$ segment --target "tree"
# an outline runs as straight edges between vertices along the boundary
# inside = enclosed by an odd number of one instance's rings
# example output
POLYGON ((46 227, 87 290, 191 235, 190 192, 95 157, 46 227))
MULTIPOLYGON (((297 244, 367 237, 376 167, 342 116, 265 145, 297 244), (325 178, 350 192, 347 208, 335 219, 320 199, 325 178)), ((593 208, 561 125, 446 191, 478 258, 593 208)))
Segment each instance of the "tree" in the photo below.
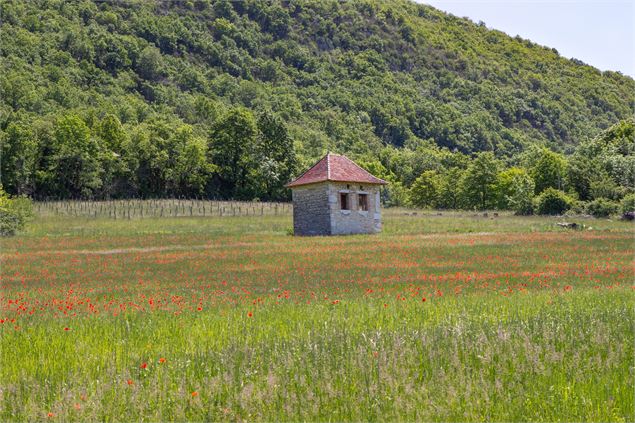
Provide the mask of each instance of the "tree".
POLYGON ((478 154, 468 167, 461 181, 462 196, 466 207, 484 209, 495 206, 496 196, 496 185, 499 163, 491 152, 484 152, 478 154))
POLYGON ((498 174, 496 186, 497 202, 497 207, 501 209, 510 209, 514 210, 519 214, 526 214, 531 213, 532 203, 535 188, 533 180, 526 170, 517 167, 513 167, 503 171, 498 174))
POLYGON ((141 51, 137 63, 136 69, 138 74, 143 78, 150 81, 156 81, 163 73, 163 60, 159 49, 153 46, 148 46, 141 51))
POLYGON ((43 173, 41 192, 54 196, 64 198, 74 198, 79 197, 92 198, 94 194, 102 185, 101 175, 102 168, 98 158, 98 143, 91 137, 90 130, 81 118, 74 114, 70 113, 59 118, 55 124, 53 145, 49 146, 51 154, 46 160, 46 166, 43 173))
POLYGON ((462 179, 464 171, 457 167, 450 167, 442 176, 440 183, 439 192, 437 200, 437 207, 445 209, 457 209, 461 207, 461 188, 459 183, 462 179))
POLYGON ((107 114, 101 121, 97 129, 97 134, 102 141, 105 147, 114 152, 119 153, 127 139, 127 135, 121 123, 117 117, 111 114, 107 114))
POLYGON ((129 144, 129 137, 117 117, 111 114, 107 114, 96 126, 96 133, 100 140, 99 147, 99 161, 103 169, 102 180, 102 185, 98 195, 103 198, 120 197, 126 197, 134 194, 131 188, 133 176, 134 160, 131 160, 128 148, 129 144))
POLYGON ((592 176, 590 183, 590 197, 594 199, 602 198, 613 199, 617 199, 621 198, 617 184, 615 182, 606 171, 600 170, 592 176))
POLYGON ((135 161, 133 166, 137 183, 137 190, 138 194, 145 198, 150 197, 159 197, 167 195, 165 179, 165 173, 168 168, 168 155, 165 149, 165 145, 168 135, 166 130, 161 130, 159 122, 151 122, 138 127, 132 131, 129 146, 129 150, 135 161))
POLYGON ((209 161, 218 166, 221 186, 221 191, 225 196, 235 198, 250 198, 250 178, 254 171, 256 166, 253 154, 256 148, 258 131, 256 121, 252 113, 244 108, 234 108, 229 111, 211 127, 209 143, 209 161))
POLYGON ((11 122, 5 131, 0 133, 0 174, 2 178, 2 182, 8 191, 15 194, 32 194, 34 187, 34 179, 39 153, 39 148, 38 141, 31 125, 23 122, 11 122))
POLYGON ((510 209, 521 215, 533 214, 534 183, 530 175, 523 168, 512 167, 499 173, 496 186, 497 196, 497 207, 501 209, 510 209))
POLYGON ((569 161, 567 168, 566 182, 568 186, 576 192, 580 200, 585 201, 591 199, 591 184, 594 173, 601 170, 601 166, 596 161, 586 157, 581 154, 575 154, 569 161))
POLYGON ((535 193, 538 194, 548 188, 552 188, 562 190, 564 185, 567 163, 566 159, 562 155, 555 153, 543 147, 537 160, 530 169, 530 174, 535 183, 535 193))
POLYGON ((412 205, 422 208, 433 208, 437 206, 437 201, 439 194, 440 178, 436 171, 425 171, 416 179, 409 191, 409 200, 412 205))
POLYGON ((194 135, 192 127, 185 125, 177 129, 170 146, 175 150, 172 153, 174 161, 169 178, 168 185, 174 195, 190 197, 203 195, 206 185, 212 174, 217 169, 214 165, 207 162, 207 144, 205 140, 194 135))
POLYGON ((269 111, 265 111, 259 115, 257 124, 259 132, 258 137, 258 148, 259 176, 264 187, 264 192, 267 199, 281 199, 286 198, 284 184, 289 182, 296 169, 297 163, 293 142, 283 121, 269 111))

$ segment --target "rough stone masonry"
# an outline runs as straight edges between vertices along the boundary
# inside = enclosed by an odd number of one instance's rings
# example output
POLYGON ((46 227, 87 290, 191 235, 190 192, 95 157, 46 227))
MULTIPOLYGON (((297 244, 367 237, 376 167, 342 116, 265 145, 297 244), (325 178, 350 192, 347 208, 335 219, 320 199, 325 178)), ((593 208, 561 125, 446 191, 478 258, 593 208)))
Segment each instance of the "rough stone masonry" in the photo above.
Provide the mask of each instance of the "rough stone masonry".
POLYGON ((293 182, 286 185, 292 189, 294 228, 294 234, 303 236, 320 235, 333 235, 375 233, 381 231, 380 188, 386 182, 372 175, 344 156, 329 153, 293 182))

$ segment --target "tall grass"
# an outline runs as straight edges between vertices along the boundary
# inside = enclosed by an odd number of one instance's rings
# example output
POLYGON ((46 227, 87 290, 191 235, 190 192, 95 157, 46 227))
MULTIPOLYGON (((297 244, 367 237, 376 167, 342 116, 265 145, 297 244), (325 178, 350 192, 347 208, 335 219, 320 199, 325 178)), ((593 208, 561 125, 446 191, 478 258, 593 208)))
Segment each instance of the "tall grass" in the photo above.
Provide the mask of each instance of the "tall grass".
POLYGON ((0 297, 0 421, 256 420, 261 421, 633 421, 634 354, 633 226, 621 222, 591 221, 594 229, 574 232, 561 230, 545 218, 404 215, 402 211, 388 211, 385 218, 385 232, 377 236, 297 238, 286 235, 289 216, 123 220, 57 217, 42 218, 25 236, 3 241, 0 297))

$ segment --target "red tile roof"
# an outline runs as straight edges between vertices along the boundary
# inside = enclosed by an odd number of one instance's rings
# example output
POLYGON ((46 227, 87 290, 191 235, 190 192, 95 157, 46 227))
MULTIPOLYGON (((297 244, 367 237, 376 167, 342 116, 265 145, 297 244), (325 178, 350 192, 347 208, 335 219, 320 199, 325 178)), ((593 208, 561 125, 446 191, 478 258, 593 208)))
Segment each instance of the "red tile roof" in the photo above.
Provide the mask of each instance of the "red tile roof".
POLYGON ((325 157, 320 160, 313 166, 293 181, 285 186, 291 188, 304 185, 327 181, 342 182, 352 182, 357 183, 382 185, 387 184, 387 182, 374 176, 356 164, 345 156, 329 153, 325 157))

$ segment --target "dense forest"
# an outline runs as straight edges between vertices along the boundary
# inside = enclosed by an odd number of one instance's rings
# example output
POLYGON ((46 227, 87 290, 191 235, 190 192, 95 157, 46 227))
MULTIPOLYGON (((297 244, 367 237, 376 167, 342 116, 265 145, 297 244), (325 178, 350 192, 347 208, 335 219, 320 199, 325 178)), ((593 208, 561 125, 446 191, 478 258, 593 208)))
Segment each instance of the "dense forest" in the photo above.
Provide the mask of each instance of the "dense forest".
POLYGON ((282 185, 329 150, 345 154, 390 183, 383 196, 386 204, 446 208, 509 208, 522 212, 581 207, 588 211, 617 209, 617 202, 632 195, 634 159, 632 115, 635 107, 635 81, 619 73, 600 71, 577 60, 564 59, 555 50, 422 5, 403 0, 315 1, 181 1, 177 2, 33 0, 0 2, 0 133, 2 185, 9 194, 45 198, 199 197, 270 200, 290 197, 282 185))

